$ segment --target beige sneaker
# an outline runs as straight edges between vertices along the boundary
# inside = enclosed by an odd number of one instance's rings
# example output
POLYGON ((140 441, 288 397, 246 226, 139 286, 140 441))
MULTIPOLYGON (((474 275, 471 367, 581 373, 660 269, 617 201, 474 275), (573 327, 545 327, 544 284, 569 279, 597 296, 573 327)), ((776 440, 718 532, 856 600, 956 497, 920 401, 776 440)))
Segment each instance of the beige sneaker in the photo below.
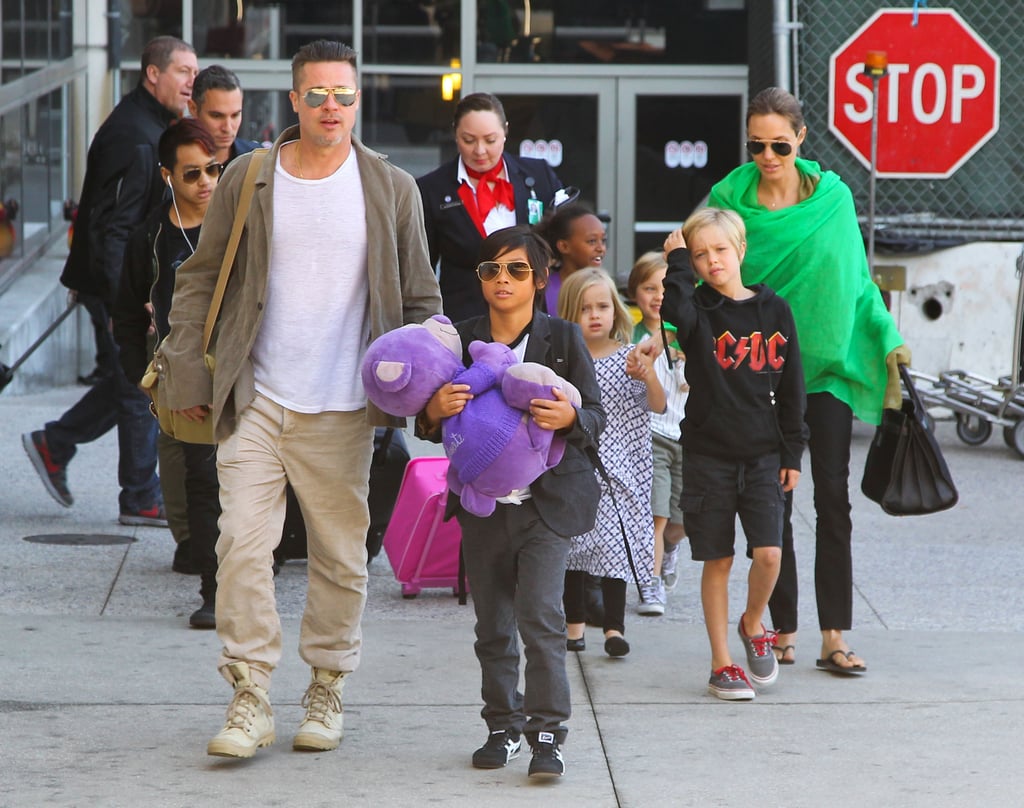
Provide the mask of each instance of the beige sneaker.
POLYGON ((293 742, 293 749, 307 751, 323 751, 332 750, 338 747, 343 735, 343 716, 342 693, 345 673, 316 668, 312 668, 312 681, 304 695, 301 703, 306 709, 306 715, 293 742))
POLYGON ((234 687, 234 696, 227 710, 227 718, 224 728, 208 742, 207 753, 211 755, 239 758, 251 758, 258 748, 269 746, 275 741, 274 719, 267 691, 252 681, 248 664, 241 662, 227 664, 228 676, 234 687))

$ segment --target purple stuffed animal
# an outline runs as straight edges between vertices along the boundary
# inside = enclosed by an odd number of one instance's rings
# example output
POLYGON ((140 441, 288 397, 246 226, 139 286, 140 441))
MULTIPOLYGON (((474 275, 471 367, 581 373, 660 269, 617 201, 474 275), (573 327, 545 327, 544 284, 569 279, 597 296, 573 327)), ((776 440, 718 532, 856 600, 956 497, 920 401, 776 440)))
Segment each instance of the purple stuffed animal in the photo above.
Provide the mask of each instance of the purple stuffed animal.
POLYGON ((422 325, 409 325, 382 335, 370 345, 362 367, 363 384, 368 398, 385 413, 410 418, 423 410, 436 390, 448 381, 469 385, 473 397, 460 414, 442 421, 442 443, 449 459, 448 484, 467 511, 481 517, 493 514, 496 498, 514 496, 559 462, 565 450, 564 438, 537 426, 528 414, 530 399, 553 398, 552 387, 561 387, 575 407, 581 404, 580 392, 548 367, 535 363, 520 363, 511 349, 500 343, 471 342, 468 350, 474 363, 466 369, 460 361, 461 342, 447 318, 437 315, 422 325))

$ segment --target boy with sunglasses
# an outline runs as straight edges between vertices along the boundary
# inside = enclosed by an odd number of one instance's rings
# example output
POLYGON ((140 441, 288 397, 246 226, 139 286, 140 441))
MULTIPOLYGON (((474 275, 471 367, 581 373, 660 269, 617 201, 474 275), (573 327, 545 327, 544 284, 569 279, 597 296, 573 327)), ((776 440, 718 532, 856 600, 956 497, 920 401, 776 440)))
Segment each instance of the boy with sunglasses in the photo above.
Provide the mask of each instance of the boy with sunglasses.
MULTIPOLYGON (((119 290, 112 313, 115 339, 120 347, 119 358, 126 376, 134 384, 140 383, 154 347, 169 331, 168 319, 177 269, 195 250, 201 226, 223 168, 215 158, 216 144, 208 130, 194 119, 184 119, 166 128, 158 143, 159 171, 171 198, 155 208, 128 241, 119 290)), ((185 495, 185 511, 189 540, 185 542, 188 558, 180 558, 199 573, 202 604, 190 617, 189 622, 193 628, 215 628, 216 558, 217 522, 220 512, 216 463, 212 447, 185 443, 161 435, 161 461, 168 450, 182 454, 185 495)))
MULTIPOLYGON (((576 409, 557 388, 556 400, 534 399, 529 415, 541 429, 558 430, 566 439, 565 454, 558 466, 545 472, 526 489, 519 489, 498 500, 494 514, 481 519, 462 508, 458 497, 449 493, 447 516, 456 515, 462 530, 462 550, 477 620, 475 649, 482 673, 483 717, 488 727, 488 739, 472 756, 473 767, 486 769, 501 768, 519 754, 524 734, 533 751, 528 773, 531 778, 557 777, 565 773, 561 747, 568 731, 564 724, 570 715, 570 692, 565 668, 566 627, 561 595, 571 537, 593 528, 600 492, 587 450, 595 451, 605 420, 594 368, 578 326, 539 311, 550 260, 548 245, 526 225, 493 231, 481 244, 477 272, 489 313, 457 324, 468 366, 468 345, 475 340, 505 343, 523 360, 545 364, 578 388, 583 401, 576 409), (523 641, 526 659, 524 694, 519 692, 520 655, 516 633, 523 641)), ((467 385, 446 384, 438 391, 416 421, 419 436, 440 441, 441 420, 461 412, 470 396, 467 385)))
POLYGON ((281 537, 289 482, 304 515, 309 553, 306 608, 299 635, 299 654, 310 667, 310 682, 301 701, 306 713, 291 744, 296 751, 327 751, 339 747, 343 733, 343 684, 360 663, 367 580, 365 539, 369 523, 367 499, 374 426, 404 426, 367 403, 359 371, 369 341, 406 323, 419 323, 440 311, 440 293, 428 258, 420 200, 413 178, 352 137, 359 101, 355 51, 341 43, 318 40, 302 47, 293 58, 291 100, 299 124, 284 131, 256 171, 251 205, 210 348, 217 361, 212 377, 202 358, 202 330, 252 158, 245 154, 231 162, 211 203, 196 252, 179 271, 167 338, 162 345, 168 403, 187 419, 213 419, 222 510, 218 543, 217 631, 223 646, 218 668, 234 691, 223 728, 207 744, 207 754, 246 759, 275 741, 275 724, 269 696, 272 674, 280 659, 282 640, 270 559, 281 537))

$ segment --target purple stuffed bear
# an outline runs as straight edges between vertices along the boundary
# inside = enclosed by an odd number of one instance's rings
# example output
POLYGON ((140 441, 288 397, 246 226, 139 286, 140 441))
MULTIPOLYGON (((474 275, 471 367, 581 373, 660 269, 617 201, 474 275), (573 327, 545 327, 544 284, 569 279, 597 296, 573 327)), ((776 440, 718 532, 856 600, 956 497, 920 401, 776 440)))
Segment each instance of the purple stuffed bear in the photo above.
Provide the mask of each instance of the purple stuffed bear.
POLYGON ((473 364, 467 369, 461 363, 461 340, 448 319, 437 314, 422 325, 407 325, 379 337, 369 347, 362 366, 362 378, 367 397, 384 412, 401 417, 414 416, 423 410, 435 392, 446 382, 469 385, 473 397, 460 414, 442 421, 442 444, 449 459, 448 484, 467 511, 481 517, 492 514, 498 497, 514 497, 544 472, 558 464, 565 450, 564 438, 535 424, 529 414, 529 401, 535 398, 553 398, 552 387, 560 387, 576 407, 582 402, 578 390, 543 364, 518 362, 514 352, 503 344, 474 341, 468 348, 473 364))

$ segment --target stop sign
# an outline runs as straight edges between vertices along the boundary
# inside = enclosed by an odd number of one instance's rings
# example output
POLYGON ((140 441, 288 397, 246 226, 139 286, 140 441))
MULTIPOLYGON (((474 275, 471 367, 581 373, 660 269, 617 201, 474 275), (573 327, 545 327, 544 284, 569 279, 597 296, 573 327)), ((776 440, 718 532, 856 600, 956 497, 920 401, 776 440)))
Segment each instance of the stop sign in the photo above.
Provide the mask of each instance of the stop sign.
POLYGON ((877 12, 831 56, 829 78, 829 129, 870 169, 872 101, 872 80, 862 72, 868 51, 885 51, 888 58, 888 75, 879 80, 877 152, 877 172, 880 177, 948 178, 999 129, 1000 59, 957 13, 948 9, 884 9, 877 12))

